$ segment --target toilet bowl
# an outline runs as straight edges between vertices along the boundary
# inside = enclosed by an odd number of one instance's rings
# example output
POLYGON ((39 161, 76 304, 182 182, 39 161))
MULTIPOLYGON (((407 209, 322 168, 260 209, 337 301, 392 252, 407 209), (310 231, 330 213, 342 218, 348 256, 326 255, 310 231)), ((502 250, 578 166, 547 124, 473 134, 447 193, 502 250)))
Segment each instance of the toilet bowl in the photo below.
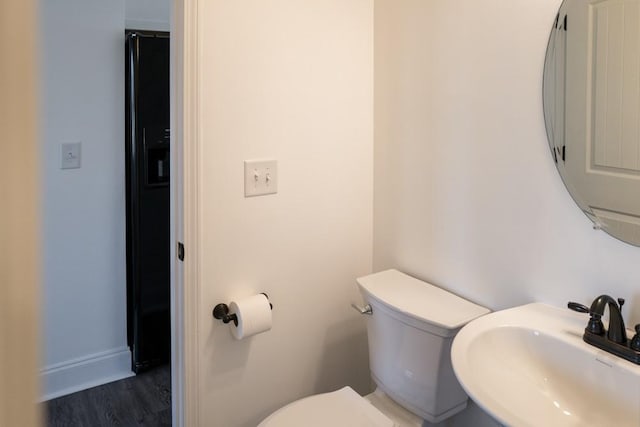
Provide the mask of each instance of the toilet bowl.
POLYGON ((310 427, 348 426, 359 427, 396 427, 397 425, 374 406, 348 386, 333 392, 316 395, 298 400, 276 411, 261 423, 258 427, 297 427, 301 426, 310 427))
POLYGON ((451 366, 450 351, 454 336, 466 323, 489 312, 489 310, 432 285, 395 270, 387 270, 357 279, 362 296, 371 310, 367 310, 367 329, 371 375, 377 387, 375 392, 363 397, 347 386, 336 391, 303 398, 280 408, 264 420, 258 427, 328 426, 345 427, 420 427, 424 420, 435 424, 466 408, 468 398, 456 379, 451 366))

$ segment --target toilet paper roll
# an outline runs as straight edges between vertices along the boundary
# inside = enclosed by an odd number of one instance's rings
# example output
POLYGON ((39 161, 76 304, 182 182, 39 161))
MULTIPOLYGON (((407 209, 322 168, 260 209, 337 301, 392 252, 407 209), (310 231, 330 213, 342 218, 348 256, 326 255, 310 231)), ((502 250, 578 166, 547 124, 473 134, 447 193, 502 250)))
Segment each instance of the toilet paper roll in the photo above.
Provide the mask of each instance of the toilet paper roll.
POLYGON ((258 294, 236 301, 232 301, 229 306, 229 311, 236 314, 238 323, 236 327, 232 324, 231 330, 234 337, 239 340, 260 333, 270 330, 272 326, 272 312, 269 301, 264 294, 258 294))

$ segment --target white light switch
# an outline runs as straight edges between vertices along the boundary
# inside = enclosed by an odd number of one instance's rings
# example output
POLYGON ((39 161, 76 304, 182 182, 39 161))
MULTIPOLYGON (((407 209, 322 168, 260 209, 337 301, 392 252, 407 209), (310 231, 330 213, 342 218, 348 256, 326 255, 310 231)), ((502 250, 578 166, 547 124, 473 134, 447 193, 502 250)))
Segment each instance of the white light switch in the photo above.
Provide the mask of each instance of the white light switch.
POLYGON ((264 195, 277 193, 277 180, 278 176, 277 171, 277 160, 246 160, 244 164, 245 190, 245 197, 264 195))
POLYGON ((61 169, 66 169, 81 168, 81 142, 76 142, 74 143, 65 143, 61 144, 61 169))

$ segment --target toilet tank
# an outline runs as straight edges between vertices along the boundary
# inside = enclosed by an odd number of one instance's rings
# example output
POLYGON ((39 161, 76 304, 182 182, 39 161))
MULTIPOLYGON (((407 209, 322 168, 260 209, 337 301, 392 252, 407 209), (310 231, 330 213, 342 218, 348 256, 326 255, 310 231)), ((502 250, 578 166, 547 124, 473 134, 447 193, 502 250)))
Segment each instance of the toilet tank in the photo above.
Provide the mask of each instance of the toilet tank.
POLYGON ((475 304, 435 286, 409 276, 396 270, 389 270, 356 279, 366 303, 372 307, 372 315, 367 317, 367 326, 370 366, 372 376, 378 387, 399 404, 415 414, 432 423, 440 422, 465 408, 468 398, 455 377, 451 364, 450 350, 453 338, 460 328, 470 321, 489 312, 486 308, 475 304))

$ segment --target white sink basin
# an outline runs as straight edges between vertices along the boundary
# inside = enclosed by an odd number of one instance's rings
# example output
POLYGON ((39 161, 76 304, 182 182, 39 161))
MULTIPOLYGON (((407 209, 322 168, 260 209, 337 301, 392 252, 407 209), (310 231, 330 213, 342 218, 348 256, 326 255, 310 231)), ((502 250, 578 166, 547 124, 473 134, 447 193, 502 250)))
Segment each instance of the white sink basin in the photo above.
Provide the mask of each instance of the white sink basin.
POLYGON ((456 376, 469 396, 498 421, 509 426, 573 426, 640 427, 640 366, 600 350, 582 341, 582 335, 589 316, 568 310, 536 303, 496 312, 472 321, 457 334, 452 347, 452 362, 456 376))

